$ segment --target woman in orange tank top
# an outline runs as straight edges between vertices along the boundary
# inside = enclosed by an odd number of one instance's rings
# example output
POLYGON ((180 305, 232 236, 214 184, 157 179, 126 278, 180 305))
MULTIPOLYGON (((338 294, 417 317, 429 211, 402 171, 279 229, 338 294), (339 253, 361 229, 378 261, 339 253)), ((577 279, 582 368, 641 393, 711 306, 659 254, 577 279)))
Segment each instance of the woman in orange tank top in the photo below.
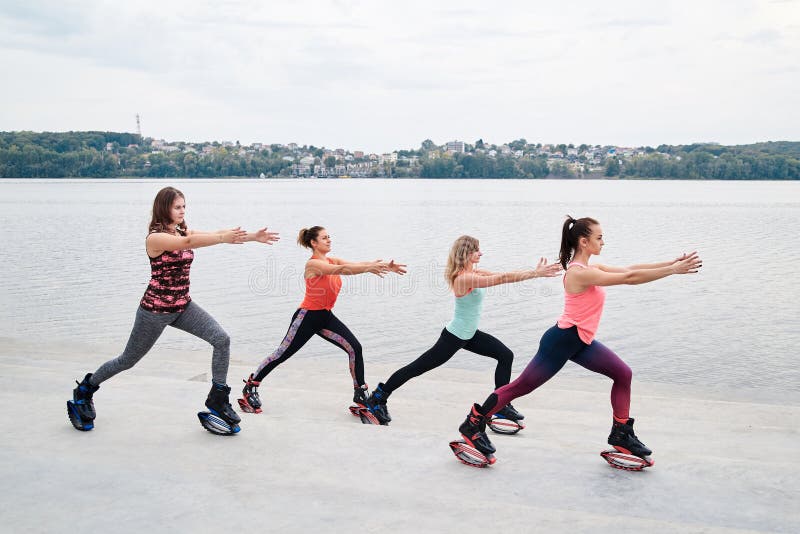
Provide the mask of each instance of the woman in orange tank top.
POLYGON ((348 355, 354 390, 354 402, 362 406, 369 394, 364 378, 364 368, 361 345, 357 339, 343 323, 333 314, 332 310, 342 285, 341 275, 353 275, 371 273, 382 277, 386 273, 406 274, 405 265, 390 261, 352 262, 328 256, 331 249, 331 236, 324 227, 315 226, 300 231, 297 241, 299 245, 312 250, 312 255, 306 263, 304 274, 306 289, 304 299, 292 317, 288 330, 278 348, 261 363, 253 374, 244 380, 243 397, 238 401, 242 410, 251 413, 261 413, 261 402, 257 389, 263 379, 276 367, 287 360, 315 335, 317 335, 345 351, 348 355))
POLYGON ((540 341, 539 350, 518 378, 490 394, 482 406, 475 404, 459 429, 466 442, 486 456, 487 463, 493 463, 495 449, 484 432, 486 421, 497 411, 513 400, 531 392, 551 378, 570 360, 594 372, 602 374, 612 379, 611 400, 614 422, 607 442, 623 453, 645 458, 652 453, 635 435, 632 426, 634 421, 629 415, 632 372, 626 363, 612 351, 594 338, 603 308, 605 297, 603 286, 643 284, 676 274, 697 273, 702 264, 696 252, 682 255, 674 260, 657 263, 617 267, 589 263, 591 256, 600 254, 604 245, 602 228, 597 220, 587 217, 578 220, 568 217, 562 228, 560 261, 564 269, 565 306, 564 312, 556 324, 545 332, 540 341))

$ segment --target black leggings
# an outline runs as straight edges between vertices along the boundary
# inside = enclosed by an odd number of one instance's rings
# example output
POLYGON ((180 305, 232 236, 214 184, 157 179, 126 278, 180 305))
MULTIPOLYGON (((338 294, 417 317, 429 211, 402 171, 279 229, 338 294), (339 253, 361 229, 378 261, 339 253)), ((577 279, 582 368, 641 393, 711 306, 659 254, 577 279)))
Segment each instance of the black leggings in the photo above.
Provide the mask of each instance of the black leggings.
POLYGON ((459 338, 444 328, 436 344, 414 361, 394 373, 387 381, 382 388, 386 393, 390 393, 400 387, 409 380, 438 367, 447 362, 458 350, 463 348, 477 354, 495 359, 497 363, 495 374, 495 388, 508 384, 510 380, 513 357, 513 352, 497 339, 479 330, 468 341, 459 338))
POLYGON ((294 313, 288 330, 283 340, 278 348, 260 364, 256 372, 255 381, 261 381, 277 366, 287 360, 303 346, 315 334, 335 345, 348 353, 351 376, 355 387, 364 386, 364 368, 361 344, 343 323, 329 310, 309 310, 301 308, 294 313))

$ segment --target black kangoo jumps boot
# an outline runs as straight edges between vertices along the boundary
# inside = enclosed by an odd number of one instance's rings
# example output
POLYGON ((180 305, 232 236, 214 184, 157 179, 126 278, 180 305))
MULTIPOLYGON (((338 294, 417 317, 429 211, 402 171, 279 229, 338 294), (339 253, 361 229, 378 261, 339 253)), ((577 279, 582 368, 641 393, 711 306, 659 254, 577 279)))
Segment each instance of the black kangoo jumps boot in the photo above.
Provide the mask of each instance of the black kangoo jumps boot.
POLYGON ((387 401, 389 394, 383 390, 384 383, 379 383, 378 387, 375 389, 366 401, 367 408, 374 414, 381 424, 387 424, 393 420, 388 412, 387 401))
POLYGON ((366 400, 369 393, 367 384, 360 386, 355 386, 354 389, 353 402, 358 405, 362 406, 366 406, 366 400))
POLYGON ((76 380, 77 387, 73 391, 73 402, 81 419, 88 421, 93 421, 96 417, 96 413, 93 402, 93 393, 97 391, 100 387, 91 384, 90 381, 92 374, 89 372, 79 384, 76 380))
POLYGON ((650 456, 653 452, 643 444, 636 436, 633 430, 634 418, 629 418, 625 423, 621 423, 615 420, 608 438, 608 444, 613 446, 618 451, 643 458, 650 456))
POLYGON ((474 404, 467 417, 463 423, 459 426, 459 431, 466 442, 487 457, 495 453, 496 449, 491 442, 485 432, 486 424, 486 417, 480 413, 480 405, 474 404))
POLYGON ((520 421, 524 419, 524 415, 518 412, 510 403, 494 414, 500 416, 513 421, 520 421))
POLYGON ((205 405, 210 411, 224 420, 231 425, 235 425, 241 422, 241 419, 229 403, 229 395, 231 388, 226 385, 213 383, 207 398, 205 405))

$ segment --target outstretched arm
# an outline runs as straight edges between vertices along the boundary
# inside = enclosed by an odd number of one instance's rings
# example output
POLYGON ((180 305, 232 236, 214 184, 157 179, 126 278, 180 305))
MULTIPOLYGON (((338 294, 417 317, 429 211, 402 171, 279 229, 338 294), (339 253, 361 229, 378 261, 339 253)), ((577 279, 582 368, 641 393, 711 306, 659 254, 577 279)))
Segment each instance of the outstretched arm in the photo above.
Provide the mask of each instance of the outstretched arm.
POLYGON ((375 274, 381 277, 389 271, 388 264, 379 260, 371 262, 349 262, 336 258, 331 258, 335 263, 332 264, 322 260, 316 259, 311 259, 306 263, 305 276, 306 278, 323 275, 353 275, 367 273, 375 274))
POLYGON ((278 232, 269 232, 266 227, 265 227, 253 233, 247 233, 244 239, 245 242, 257 241, 258 242, 270 245, 276 242, 280 239, 278 232))
POLYGON ((497 285, 518 282, 535 278, 557 276, 562 269, 559 263, 549 264, 545 258, 540 258, 536 268, 534 269, 505 272, 496 273, 484 270, 478 270, 471 272, 466 272, 458 276, 454 283, 454 288, 457 294, 464 292, 471 288, 491 287, 497 285))
POLYGON ((667 267, 684 260, 688 258, 692 255, 697 255, 696 250, 691 253, 685 253, 673 260, 655 263, 643 264, 637 264, 625 267, 620 267, 597 264, 594 266, 606 272, 617 273, 626 273, 634 270, 655 269, 667 267))
POLYGON ((620 270, 611 270, 607 265, 596 269, 575 268, 570 274, 568 282, 568 291, 573 292, 579 292, 590 286, 636 285, 653 281, 675 274, 684 274, 697 273, 703 264, 696 251, 690 254, 685 254, 673 261, 660 264, 646 264, 658 266, 644 268, 620 270))
POLYGON ((378 259, 371 262, 354 262, 346 260, 340 258, 328 257, 330 260, 334 261, 336 265, 345 267, 349 270, 356 269, 354 270, 367 269, 359 272, 350 272, 332 273, 335 274, 360 274, 364 272, 372 273, 381 276, 385 273, 390 272, 401 275, 406 274, 406 264, 397 263, 394 259, 386 262, 381 259, 378 259), (377 265, 380 271, 379 273, 372 270, 377 265))
POLYGON ((150 233, 146 239, 146 247, 148 255, 152 257, 157 256, 165 251, 172 250, 193 249, 216 245, 224 243, 233 244, 239 244, 243 243, 247 232, 239 227, 236 228, 212 233, 207 233, 194 231, 189 233, 185 236, 173 235, 162 232, 150 233))

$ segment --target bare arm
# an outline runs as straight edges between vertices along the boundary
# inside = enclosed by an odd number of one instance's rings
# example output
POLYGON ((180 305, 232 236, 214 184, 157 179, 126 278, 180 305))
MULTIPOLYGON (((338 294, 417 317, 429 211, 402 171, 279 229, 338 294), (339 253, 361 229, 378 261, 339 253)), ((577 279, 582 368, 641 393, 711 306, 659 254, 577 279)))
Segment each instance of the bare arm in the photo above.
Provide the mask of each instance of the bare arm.
POLYGON ((339 258, 331 257, 327 257, 338 266, 343 267, 347 270, 359 270, 359 272, 322 273, 325 274, 359 274, 367 272, 381 276, 385 273, 390 272, 401 275, 407 274, 406 264, 397 263, 394 259, 386 262, 381 259, 378 259, 371 262, 353 262, 339 258), (374 270, 376 264, 379 269, 379 273, 374 270))
POLYGON ((186 236, 174 235, 162 232, 158 232, 149 234, 146 239, 146 248, 147 252, 150 257, 155 257, 166 251, 189 249, 193 249, 216 245, 224 243, 233 244, 242 244, 247 232, 238 227, 233 229, 212 233, 192 232, 187 234, 186 236))
POLYGON ((260 229, 253 233, 247 233, 243 241, 248 242, 256 241, 262 243, 270 245, 276 242, 280 239, 279 233, 275 232, 269 232, 265 226, 264 228, 260 229))
POLYGON ((664 262, 664 264, 648 264, 662 266, 618 271, 611 271, 603 269, 591 269, 577 268, 571 269, 567 281, 567 291, 571 293, 578 293, 593 285, 600 286, 627 285, 635 285, 654 281, 675 274, 682 274, 697 273, 702 264, 701 258, 695 252, 673 262, 664 262))
POLYGON ((224 233, 231 229, 222 229, 214 231, 207 231, 192 229, 186 231, 186 236, 197 235, 215 235, 219 234, 224 233))
POLYGON ((478 270, 470 272, 464 272, 455 279, 454 284, 454 290, 457 295, 464 294, 469 288, 482 288, 509 283, 514 283, 536 278, 557 276, 562 269, 559 263, 549 264, 545 258, 541 258, 535 269, 495 273, 484 270, 478 270))
POLYGON ((670 266, 678 262, 686 259, 692 255, 697 255, 696 251, 689 254, 685 253, 673 260, 655 263, 643 264, 637 264, 625 267, 618 267, 605 265, 595 264, 596 267, 606 272, 615 273, 625 273, 634 270, 657 269, 670 266))
POLYGON ((307 261, 305 271, 305 277, 309 278, 322 275, 354 275, 366 273, 371 273, 382 277, 384 273, 389 272, 388 263, 380 261, 366 262, 347 262, 343 260, 335 258, 329 258, 335 262, 332 264, 322 260, 316 259, 311 259, 307 261))

